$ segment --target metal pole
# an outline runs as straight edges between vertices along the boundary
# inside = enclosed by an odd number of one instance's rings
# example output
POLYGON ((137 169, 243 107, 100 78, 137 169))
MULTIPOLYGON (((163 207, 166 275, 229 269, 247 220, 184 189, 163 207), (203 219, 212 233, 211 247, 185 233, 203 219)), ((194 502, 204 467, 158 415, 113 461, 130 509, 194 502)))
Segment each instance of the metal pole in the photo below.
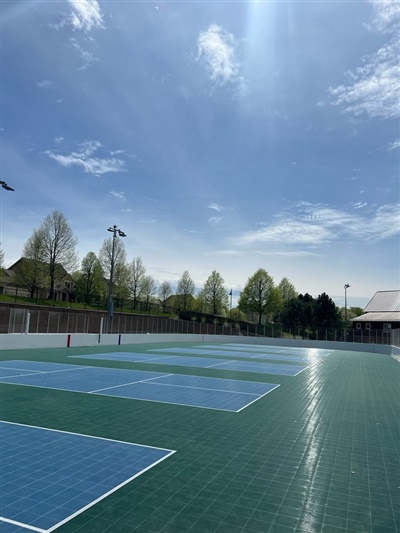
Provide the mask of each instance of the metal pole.
POLYGON ((112 248, 111 261, 110 272, 109 287, 108 302, 107 315, 110 319, 113 315, 113 311, 112 290, 113 280, 114 266, 115 246, 115 242, 117 237, 116 233, 117 231, 117 227, 115 224, 113 227, 112 248))

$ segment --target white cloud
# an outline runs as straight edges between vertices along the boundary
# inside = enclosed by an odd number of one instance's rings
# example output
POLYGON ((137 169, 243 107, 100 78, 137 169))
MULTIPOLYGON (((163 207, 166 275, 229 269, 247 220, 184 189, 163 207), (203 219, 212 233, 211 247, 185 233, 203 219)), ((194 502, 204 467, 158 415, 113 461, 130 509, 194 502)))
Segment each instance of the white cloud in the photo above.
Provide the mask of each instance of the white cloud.
POLYGON ((121 202, 126 202, 126 197, 125 192, 121 191, 115 191, 111 190, 110 193, 113 196, 119 200, 123 201, 121 202))
POLYGON ((391 35, 390 39, 376 52, 361 59, 364 64, 353 72, 346 73, 346 83, 328 89, 331 104, 341 108, 342 112, 355 116, 365 114, 374 117, 388 119, 398 118, 400 114, 400 65, 398 57, 399 52, 400 14, 400 3, 396 0, 371 0, 374 10, 374 17, 371 23, 365 26, 370 30, 376 30, 391 35))
POLYGON ((374 9, 374 18, 371 24, 366 26, 370 29, 376 29, 379 31, 393 31, 393 27, 396 22, 400 21, 400 3, 396 0, 369 0, 374 9))
POLYGON ((83 62, 83 65, 77 69, 82 71, 87 69, 97 58, 95 57, 94 53, 89 51, 85 49, 77 42, 75 38, 71 38, 70 40, 73 47, 78 51, 83 62))
POLYGON ((64 140, 65 139, 61 136, 59 137, 55 137, 54 140, 54 144, 58 145, 62 143, 64 140))
POLYGON ((36 84, 39 88, 48 89, 54 85, 54 81, 46 79, 44 79, 36 83, 36 84))
POLYGON ((223 217, 219 217, 215 216, 214 217, 210 217, 208 220, 209 223, 215 225, 220 223, 223 219, 223 217))
POLYGON ((69 20, 74 29, 79 30, 89 31, 93 28, 103 28, 103 16, 101 12, 99 4, 97 0, 68 0, 72 8, 72 12, 69 20))
POLYGON ((211 80, 219 84, 224 84, 228 82, 236 81, 239 77, 239 64, 236 55, 236 50, 237 44, 234 36, 216 24, 211 24, 206 31, 201 32, 198 38, 198 60, 203 63, 210 76, 211 80))
POLYGON ((210 209, 212 209, 218 212, 222 211, 223 209, 223 207, 215 203, 213 203, 207 206, 210 209))
POLYGON ((93 153, 99 149, 102 146, 100 142, 95 140, 91 140, 83 142, 79 145, 80 151, 75 151, 65 155, 60 154, 54 151, 48 150, 44 153, 64 167, 79 166, 87 173, 91 173, 95 175, 101 175, 107 173, 126 172, 125 161, 117 158, 101 158, 91 157, 93 153))
POLYGON ((364 207, 367 206, 367 203, 359 202, 357 202, 353 204, 353 208, 355 209, 359 209, 364 207))
POLYGON ((260 251, 255 252, 260 255, 274 256, 293 257, 301 257, 316 256, 321 255, 316 253, 300 250, 298 251, 274 251, 270 252, 260 251))
MULTIPOLYGON (((278 242, 284 244, 297 244, 320 245, 332 242, 338 239, 355 239, 365 241, 376 241, 395 236, 400 233, 400 204, 390 204, 382 206, 374 213, 370 213, 363 216, 320 205, 314 205, 303 202, 297 206, 298 211, 288 216, 281 215, 281 221, 256 230, 244 233, 234 238, 235 242, 239 244, 251 244, 259 242, 278 242)), ((366 205, 360 202, 353 206, 357 209, 366 205)))
POLYGON ((400 138, 397 139, 393 141, 393 142, 389 144, 389 148, 387 149, 391 150, 389 151, 396 150, 400 149, 400 138))
POLYGON ((353 72, 346 73, 347 83, 334 87, 330 87, 328 91, 332 105, 339 106, 344 113, 356 116, 366 114, 371 117, 386 118, 398 118, 400 114, 400 65, 398 59, 398 46, 397 39, 393 39, 375 53, 364 58, 364 65, 353 72))

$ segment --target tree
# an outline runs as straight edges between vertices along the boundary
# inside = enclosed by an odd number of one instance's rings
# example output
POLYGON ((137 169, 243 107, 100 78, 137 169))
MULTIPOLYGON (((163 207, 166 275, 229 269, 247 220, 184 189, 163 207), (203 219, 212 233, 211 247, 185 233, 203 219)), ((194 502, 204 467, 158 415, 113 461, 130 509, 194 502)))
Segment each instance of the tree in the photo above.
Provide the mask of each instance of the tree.
POLYGON ((154 279, 151 275, 147 275, 149 276, 145 276, 143 284, 143 297, 145 304, 146 310, 150 311, 150 302, 151 298, 157 291, 157 287, 156 283, 154 279))
POLYGON ((236 321, 239 322, 243 322, 247 321, 247 317, 245 313, 242 312, 238 307, 231 309, 230 317, 231 319, 236 321))
POLYGON ((123 277, 123 268, 121 271, 121 267, 124 267, 126 263, 126 255, 125 246, 122 240, 117 237, 112 237, 108 239, 105 239, 99 252, 99 260, 106 278, 110 283, 113 256, 112 252, 113 248, 113 239, 114 241, 114 258, 113 269, 114 267, 113 278, 112 295, 114 295, 116 287, 120 284, 123 277))
POLYGON ((282 296, 284 304, 286 304, 291 300, 297 298, 298 294, 294 286, 288 279, 289 278, 283 277, 278 286, 278 288, 282 296))
POLYGON ((133 259, 131 263, 128 266, 128 286, 130 290, 131 294, 133 298, 133 309, 136 309, 137 303, 142 293, 143 289, 143 285, 145 280, 146 268, 143 264, 141 256, 133 259))
POLYGON ((58 210, 53 210, 44 220, 39 229, 34 231, 32 238, 38 238, 41 243, 42 260, 47 263, 48 274, 50 279, 50 284, 49 299, 53 299, 54 295, 55 283, 58 278, 63 272, 63 268, 67 271, 72 271, 76 268, 77 258, 76 249, 77 239, 74 235, 64 214, 58 210), (34 235, 37 230, 37 236, 34 235))
POLYGON ((315 301, 315 323, 316 327, 323 328, 337 328, 341 326, 341 320, 340 313, 339 309, 334 302, 326 293, 321 293, 315 301))
POLYGON ((114 266, 113 281, 113 291, 114 297, 116 301, 116 307, 122 306, 123 302, 129 299, 130 295, 129 282, 129 269, 125 263, 119 263, 114 266))
POLYGON ((195 286, 193 281, 190 276, 189 272, 186 270, 181 277, 178 282, 177 287, 177 294, 179 297, 179 306, 182 311, 188 311, 191 307, 192 298, 194 294, 195 286))
POLYGON ((158 296, 161 302, 162 310, 164 314, 166 310, 166 302, 168 298, 172 295, 172 291, 170 283, 167 281, 165 281, 161 283, 161 284, 158 291, 158 296))
POLYGON ((203 288, 203 293, 207 311, 209 311, 215 315, 222 315, 226 314, 229 304, 229 299, 228 292, 224 286, 224 280, 218 272, 214 270, 206 281, 203 288))
POLYGON ((76 274, 75 286, 77 294, 79 300, 83 300, 86 304, 90 304, 94 297, 99 296, 103 291, 105 287, 105 283, 103 270, 99 260, 94 252, 88 252, 88 254, 83 258, 80 271, 76 274))
POLYGON ((267 271, 263 269, 258 269, 248 280, 240 296, 238 303, 239 309, 247 313, 256 313, 258 316, 258 324, 261 325, 263 315, 271 314, 276 311, 279 306, 279 291, 275 290, 273 278, 269 275, 267 271))
POLYGON ((4 270, 4 252, 1 246, 0 247, 0 274, 2 277, 4 270))

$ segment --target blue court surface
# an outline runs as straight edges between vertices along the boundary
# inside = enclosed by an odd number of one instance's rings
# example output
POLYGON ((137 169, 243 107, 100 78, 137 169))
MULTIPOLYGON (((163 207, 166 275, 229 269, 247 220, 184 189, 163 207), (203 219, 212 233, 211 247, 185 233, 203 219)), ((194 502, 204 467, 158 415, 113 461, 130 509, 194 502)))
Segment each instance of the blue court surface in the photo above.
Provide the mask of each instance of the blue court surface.
POLYGON ((96 354, 77 356, 70 356, 78 358, 85 359, 105 360, 146 363, 175 366, 181 366, 203 368, 211 368, 215 369, 279 375, 292 376, 296 376, 306 369, 306 366, 282 364, 232 360, 228 361, 218 359, 210 358, 175 356, 168 356, 159 354, 120 352, 114 353, 96 354))
POLYGON ((225 379, 169 374, 154 372, 51 363, 42 363, 34 361, 2 361, 0 365, 1 372, 6 374, 0 378, 2 383, 30 386, 142 400, 235 412, 239 412, 270 392, 279 386, 278 384, 264 383, 225 379), (13 374, 9 375, 10 370, 13 374))
POLYGON ((204 348, 183 348, 177 347, 175 348, 165 348, 148 350, 148 352, 170 353, 202 355, 228 357, 234 357, 262 359, 267 359, 272 361, 295 362, 300 364, 309 362, 309 358, 300 355, 276 354, 268 354, 268 350, 266 349, 261 353, 250 351, 243 351, 236 349, 231 350, 227 347, 224 349, 213 349, 216 347, 204 348))
POLYGON ((1 513, 0 522, 0 532, 5 533, 15 533, 33 531, 41 533, 49 533, 65 523, 173 454, 175 451, 95 437, 0 421, 0 454, 1 459, 0 480, 1 513))
POLYGON ((235 350, 258 351, 272 353, 281 353, 297 355, 301 355, 309 357, 323 357, 330 354, 334 351, 332 350, 305 347, 285 346, 270 345, 231 343, 226 344, 208 345, 208 347, 219 349, 228 349, 235 350))

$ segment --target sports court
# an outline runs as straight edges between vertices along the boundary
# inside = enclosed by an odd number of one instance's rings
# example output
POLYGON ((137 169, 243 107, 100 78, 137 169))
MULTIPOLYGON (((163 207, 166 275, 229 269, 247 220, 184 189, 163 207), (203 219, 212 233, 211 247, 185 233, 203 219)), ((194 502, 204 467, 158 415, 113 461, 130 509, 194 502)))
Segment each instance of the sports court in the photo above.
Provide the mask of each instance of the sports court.
POLYGON ((226 380, 222 379, 129 370, 51 363, 42 363, 34 361, 20 361, 0 362, 0 380, 4 383, 63 390, 68 391, 158 402, 238 412, 278 387, 278 384, 248 382, 239 380, 226 380))
POLYGON ((400 533, 399 491, 400 362, 386 354, 229 343, 155 343, 106 347, 57 348, 1 351, 0 374, 1 415, 0 432, 1 513, 0 528, 1 533, 53 532, 64 533, 291 533, 400 533), (298 369, 285 373, 281 367, 298 369))

